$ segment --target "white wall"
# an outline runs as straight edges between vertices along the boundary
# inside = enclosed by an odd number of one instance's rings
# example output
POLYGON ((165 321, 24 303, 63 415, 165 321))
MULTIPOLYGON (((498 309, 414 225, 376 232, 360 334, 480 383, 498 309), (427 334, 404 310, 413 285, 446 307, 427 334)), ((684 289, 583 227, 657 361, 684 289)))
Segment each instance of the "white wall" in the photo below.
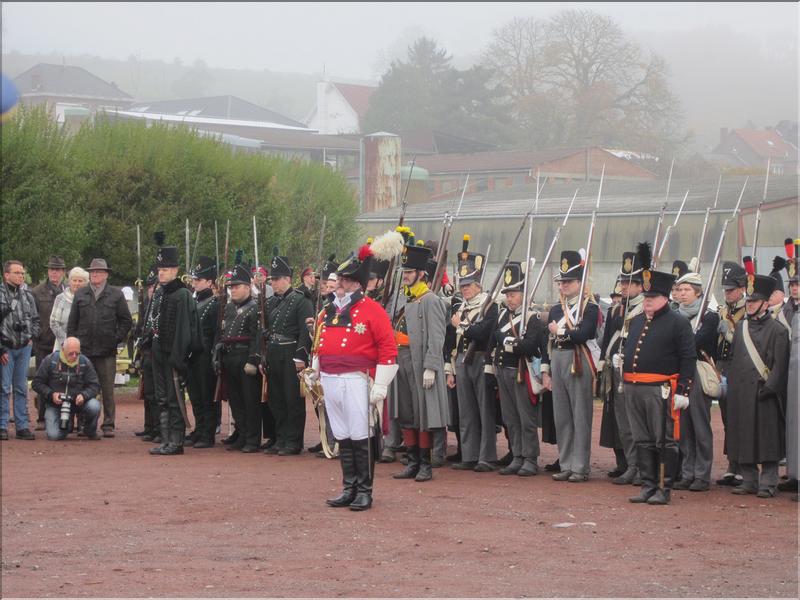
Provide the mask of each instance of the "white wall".
POLYGON ((320 134, 332 134, 359 133, 359 127, 358 116, 335 87, 334 83, 326 82, 317 82, 317 107, 307 125, 309 128, 318 130, 320 134))

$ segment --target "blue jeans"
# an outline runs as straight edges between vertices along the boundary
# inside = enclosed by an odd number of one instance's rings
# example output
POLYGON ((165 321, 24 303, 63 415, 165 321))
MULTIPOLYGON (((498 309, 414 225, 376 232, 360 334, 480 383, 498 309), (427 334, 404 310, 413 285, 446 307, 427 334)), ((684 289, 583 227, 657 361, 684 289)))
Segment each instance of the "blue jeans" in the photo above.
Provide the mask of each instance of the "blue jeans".
MULTIPOLYGON (((78 414, 83 416, 84 427, 83 430, 88 435, 96 433, 98 418, 101 408, 100 401, 95 398, 92 398, 85 401, 82 406, 73 408, 73 413, 78 414)), ((48 440, 61 440, 65 438, 70 430, 61 430, 59 426, 60 420, 60 406, 56 406, 48 402, 45 412, 45 427, 48 440)))
POLYGON ((21 348, 7 350, 8 363, 2 366, 2 387, 0 391, 0 429, 7 429, 9 421, 9 398, 13 388, 14 408, 14 418, 17 433, 29 427, 28 412, 28 397, 27 374, 32 350, 32 346, 29 344, 21 348))

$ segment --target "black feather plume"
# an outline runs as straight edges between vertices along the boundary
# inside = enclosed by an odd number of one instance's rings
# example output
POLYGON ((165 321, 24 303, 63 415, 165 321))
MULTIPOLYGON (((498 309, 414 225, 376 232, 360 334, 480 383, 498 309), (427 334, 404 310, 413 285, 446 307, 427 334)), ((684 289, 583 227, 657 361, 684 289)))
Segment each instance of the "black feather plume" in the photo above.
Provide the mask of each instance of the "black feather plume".
POLYGON ((164 245, 165 241, 165 233, 162 231, 157 231, 155 232, 154 233, 154 239, 156 246, 161 247, 164 245))
POLYGON ((776 272, 783 270, 786 266, 787 262, 786 259, 780 256, 775 256, 772 263, 773 267, 771 271, 776 272))
POLYGON ((273 256, 280 256, 279 249, 277 245, 273 246, 273 256))
POLYGON ((243 256, 243 250, 241 249, 237 249, 235 253, 235 257, 234 264, 239 266, 242 262, 243 256))
POLYGON ((639 265, 642 269, 649 270, 651 266, 652 262, 652 253, 650 243, 645 241, 646 242, 640 242, 637 246, 637 256, 639 260, 639 265))
POLYGON ((327 259, 328 262, 334 262, 335 260, 335 253, 333 253, 329 255, 327 259))

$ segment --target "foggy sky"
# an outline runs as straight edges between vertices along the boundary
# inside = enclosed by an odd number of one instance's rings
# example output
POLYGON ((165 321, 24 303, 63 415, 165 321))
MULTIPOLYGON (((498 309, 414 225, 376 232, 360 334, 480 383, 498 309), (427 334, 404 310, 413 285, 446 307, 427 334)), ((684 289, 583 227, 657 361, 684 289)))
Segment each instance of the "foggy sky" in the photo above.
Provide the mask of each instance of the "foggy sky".
POLYGON ((683 31, 712 26, 749 34, 763 48, 797 39, 799 6, 794 3, 490 3, 272 3, 268 4, 120 3, 26 3, 4 2, 2 9, 2 52, 85 54, 124 59, 133 54, 142 59, 180 59, 186 64, 202 58, 211 67, 262 69, 285 72, 320 73, 324 67, 329 75, 355 79, 375 79, 378 54, 400 41, 423 33, 433 37, 461 62, 474 59, 486 45, 494 29, 514 17, 546 17, 565 8, 584 8, 613 17, 635 39, 646 39, 646 32, 683 31))

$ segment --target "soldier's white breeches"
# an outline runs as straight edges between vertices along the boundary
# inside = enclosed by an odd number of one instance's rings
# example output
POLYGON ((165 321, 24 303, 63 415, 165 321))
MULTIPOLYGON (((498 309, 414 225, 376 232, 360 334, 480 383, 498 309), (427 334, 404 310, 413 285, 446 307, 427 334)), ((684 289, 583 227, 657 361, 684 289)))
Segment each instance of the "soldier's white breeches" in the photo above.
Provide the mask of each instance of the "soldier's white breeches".
POLYGON ((330 374, 321 372, 321 382, 324 392, 326 414, 329 416, 331 428, 336 439, 341 440, 345 439, 360 440, 366 439, 368 435, 368 397, 369 391, 368 380, 363 373, 330 374))

